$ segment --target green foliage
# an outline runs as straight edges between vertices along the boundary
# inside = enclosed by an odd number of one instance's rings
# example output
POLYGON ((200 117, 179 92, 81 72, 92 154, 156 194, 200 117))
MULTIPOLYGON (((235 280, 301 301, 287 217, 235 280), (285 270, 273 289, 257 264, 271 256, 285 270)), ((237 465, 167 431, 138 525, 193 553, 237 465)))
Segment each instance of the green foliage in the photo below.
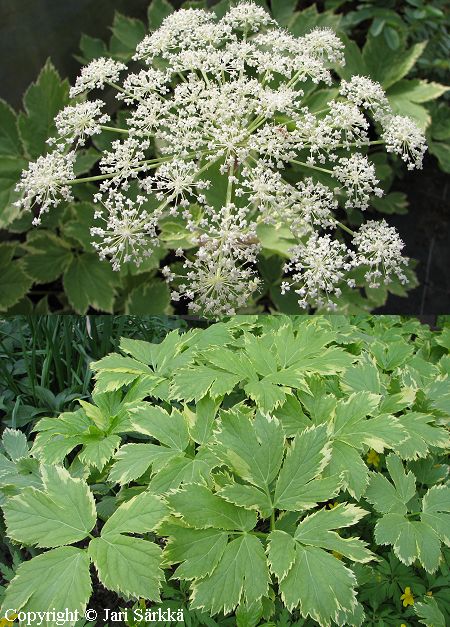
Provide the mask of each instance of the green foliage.
POLYGON ((450 172, 450 137, 434 137, 433 127, 436 120, 439 127, 442 116, 450 118, 450 108, 448 104, 450 37, 448 10, 445 0, 434 0, 430 2, 423 0, 404 0, 400 2, 392 0, 360 0, 356 3, 350 3, 345 0, 326 0, 325 9, 339 11, 340 28, 352 38, 358 41, 366 40, 366 45, 373 53, 369 62, 369 70, 378 67, 375 71, 383 76, 394 77, 404 68, 409 66, 409 71, 413 78, 391 87, 388 93, 391 106, 398 112, 415 118, 424 128, 428 128, 429 151, 437 158, 440 168, 445 172, 450 172), (437 97, 432 95, 440 91, 446 98, 446 102, 440 103, 440 113, 438 114, 434 105, 425 104, 437 97), (445 83, 436 87, 436 83, 445 83))
MULTIPOLYGON (((162 340, 171 329, 185 327, 184 321, 165 317, 97 316, 86 318, 74 316, 32 316, 28 318, 17 316, 0 321, 0 408, 3 414, 2 423, 7 426, 24 428, 29 432, 38 417, 49 417, 74 410, 74 399, 84 399, 89 394, 91 374, 88 366, 91 360, 99 359, 118 347, 120 336, 137 337, 156 342, 162 340)), ((42 241, 36 236, 37 243, 42 241)))
POLYGON ((90 595, 89 563, 93 564, 103 585, 125 599, 143 599, 184 609, 192 625, 352 625, 407 624, 444 625, 450 618, 448 598, 450 493, 445 453, 449 446, 448 425, 450 417, 447 330, 435 333, 415 320, 392 317, 245 317, 237 317, 181 334, 173 330, 159 344, 123 337, 119 353, 112 353, 91 364, 97 380, 89 401, 80 400, 79 407, 56 418, 44 417, 36 425, 32 446, 19 431, 5 430, 0 458, 0 491, 8 538, 13 542, 45 550, 11 569, 2 606, 28 610, 46 607, 44 588, 30 582, 46 569, 46 590, 55 588, 54 607, 60 608, 65 593, 72 608, 84 608, 90 595), (415 605, 404 606, 400 598, 408 587, 415 605), (77 585, 69 592, 69 575, 76 573, 77 585))
MULTIPOLYGON (((112 273, 105 262, 99 262, 90 242, 89 230, 94 224, 94 207, 87 199, 93 187, 89 183, 77 185, 75 202, 66 205, 52 215, 45 215, 40 228, 31 227, 32 215, 17 215, 15 186, 28 161, 47 150, 46 138, 54 133, 53 117, 64 105, 73 104, 68 98, 68 84, 48 61, 37 78, 24 95, 23 110, 18 115, 4 102, 0 102, 0 227, 7 230, 12 246, 0 258, 3 267, 9 266, 0 279, 0 311, 15 314, 110 312, 132 314, 172 312, 169 291, 159 272, 160 265, 173 261, 167 252, 181 244, 192 247, 190 237, 181 221, 174 218, 162 225, 161 240, 164 245, 138 268, 128 265, 119 273, 112 273)), ((410 41, 400 34, 398 46, 393 44, 401 19, 395 20, 389 7, 378 10, 390 13, 390 18, 378 16, 377 9, 368 3, 359 11, 343 16, 335 12, 343 2, 329 2, 325 11, 319 12, 315 4, 296 12, 297 3, 274 1, 270 3, 273 16, 295 35, 301 35, 315 27, 329 27, 341 34, 357 27, 363 16, 370 20, 373 10, 378 26, 372 29, 362 49, 352 40, 346 40, 347 65, 341 72, 343 77, 356 73, 371 76, 388 88, 388 97, 394 110, 412 117, 427 131, 430 150, 444 171, 450 171, 450 155, 448 125, 448 105, 435 103, 435 99, 447 93, 447 86, 440 84, 439 79, 409 78, 429 52, 424 37, 410 41)), ((83 64, 101 56, 110 56, 121 61, 130 61, 137 42, 143 38, 148 29, 155 30, 173 9, 168 0, 153 0, 148 7, 148 25, 141 21, 116 12, 108 44, 94 37, 81 35, 79 60, 83 64)), ((275 230, 269 225, 262 225, 257 231, 263 245, 260 267, 264 280, 264 290, 256 295, 249 311, 256 314, 264 310, 292 313, 298 310, 292 295, 280 296, 280 287, 283 262, 293 241, 281 229, 275 230), (269 259, 271 268, 264 274, 269 259)), ((417 284, 411 269, 407 288, 394 282, 386 288, 351 294, 344 287, 340 305, 348 313, 364 313, 384 304, 390 292, 403 296, 417 284)), ((383 214, 406 213, 407 197, 399 192, 389 192, 395 173, 391 163, 375 152, 373 157, 385 196, 373 200, 373 208, 383 214)), ((92 144, 76 162, 77 174, 92 172, 100 156, 99 148, 119 136, 109 132, 96 136, 92 144)), ((411 11, 426 11, 420 19, 423 26, 430 19, 441 20, 440 9, 430 18, 428 4, 411 11)), ((327 90, 315 91, 311 85, 309 106, 316 98, 318 104, 331 93, 327 90)), ((222 14, 230 3, 223 1, 214 6, 215 13, 222 14)), ((362 218, 354 212, 346 217, 350 224, 358 224, 362 218)), ((119 126, 124 113, 119 110, 110 125, 119 126)), ((305 173, 296 165, 291 174, 297 179, 305 173)), ((356 285, 364 287, 364 276, 354 276, 356 285)))

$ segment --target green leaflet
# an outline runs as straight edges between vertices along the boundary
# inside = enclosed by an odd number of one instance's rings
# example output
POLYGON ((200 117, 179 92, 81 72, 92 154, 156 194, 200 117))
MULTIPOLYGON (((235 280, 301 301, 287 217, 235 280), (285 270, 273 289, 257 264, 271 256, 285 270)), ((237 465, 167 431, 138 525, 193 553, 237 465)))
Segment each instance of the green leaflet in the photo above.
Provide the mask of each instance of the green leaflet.
POLYGON ((258 600, 268 592, 269 576, 264 550, 261 542, 255 536, 244 535, 232 541, 227 545, 215 570, 207 579, 198 581, 194 584, 192 594, 192 607, 209 611, 214 614, 220 611, 227 613, 231 611, 241 602, 249 605, 258 600))
POLYGON ((158 601, 160 588, 163 574, 160 568, 161 549, 155 544, 138 538, 118 534, 93 539, 89 546, 88 552, 97 570, 100 581, 108 588, 126 596, 140 597, 154 601, 158 601))
POLYGON ((338 614, 341 610, 352 612, 357 604, 355 588, 356 580, 352 572, 333 556, 319 548, 297 545, 295 552, 295 560, 292 567, 279 585, 282 598, 286 606, 291 610, 298 608, 304 617, 310 616, 320 624, 327 625, 332 619, 339 624, 339 618, 338 614), (334 591, 330 595, 330 590, 334 591))
MULTIPOLYGON (((89 557, 85 551, 71 546, 57 548, 37 556, 19 565, 16 575, 8 586, 0 612, 1 617, 9 609, 13 608, 28 612, 58 611, 63 612, 67 610, 83 614, 92 591, 89 569, 89 557)), ((53 627, 55 622, 43 620, 44 627, 53 627)), ((74 625, 75 621, 67 621, 67 625, 74 625)))
POLYGON ((160 407, 154 406, 148 403, 143 402, 130 410, 131 422, 134 429, 139 432, 150 436, 173 449, 182 452, 187 446, 189 442, 189 434, 186 422, 182 414, 174 409, 170 415, 160 407))
POLYGON ((185 524, 199 529, 216 528, 226 530, 232 530, 249 531, 254 528, 257 518, 255 513, 227 502, 220 497, 214 494, 206 486, 195 484, 188 484, 178 491, 168 495, 167 499, 170 506, 181 518, 185 524))
POLYGON ((27 440, 25 434, 18 430, 7 428, 3 431, 2 438, 2 443, 6 452, 13 461, 17 460, 23 457, 28 457, 29 453, 27 440))
POLYGON ((91 530, 96 521, 95 503, 93 497, 86 484, 79 479, 72 478, 64 468, 56 466, 41 466, 43 489, 31 487, 24 488, 20 494, 9 499, 3 506, 8 535, 16 541, 40 547, 55 547, 76 542, 85 538, 91 530))
POLYGON ((424 597, 423 601, 414 604, 414 610, 420 623, 432 627, 445 627, 445 618, 438 606, 435 599, 428 597, 424 597))
POLYGON ((13 496, 19 494, 24 487, 31 487, 42 488, 42 479, 39 470, 39 462, 30 456, 26 436, 19 430, 6 428, 3 433, 1 441, 5 454, 0 453, 0 504, 3 504, 4 495, 13 496))
POLYGON ((341 479, 335 475, 325 478, 319 477, 330 459, 331 451, 326 429, 324 425, 316 427, 311 427, 295 437, 286 457, 278 477, 275 489, 274 504, 278 509, 285 509, 293 511, 312 508, 318 502, 328 500, 338 492, 341 484, 341 479))
POLYGON ((89 545, 88 552, 98 572, 99 578, 106 587, 127 596, 140 597, 154 601, 159 600, 159 594, 163 573, 160 567, 161 553, 161 548, 152 542, 123 534, 149 532, 159 525, 168 513, 167 507, 159 498, 147 492, 143 492, 120 506, 107 521, 102 529, 101 536, 92 540, 89 545))
POLYGON ((218 433, 216 433, 214 451, 220 458, 226 461, 230 468, 243 479, 267 492, 270 485, 277 475, 282 462, 284 451, 284 436, 280 423, 275 419, 270 420, 259 414, 252 420, 239 412, 229 412, 221 414, 218 433))
POLYGON ((434 486, 423 496, 421 512, 413 511, 408 504, 415 496, 415 477, 412 472, 405 473, 400 458, 392 454, 387 457, 387 466, 394 485, 380 475, 373 473, 365 498, 373 504, 377 511, 384 514, 375 525, 375 540, 380 545, 392 545, 395 554, 405 565, 411 565, 417 558, 427 572, 433 573, 438 569, 441 553, 441 542, 449 545, 450 499, 450 488, 446 486, 434 486), (420 514, 420 521, 415 517, 420 514))
POLYGON ((367 512, 351 505, 341 504, 330 510, 322 509, 303 519, 297 527, 294 538, 282 531, 272 531, 269 536, 268 557, 271 572, 277 577, 283 601, 290 610, 298 607, 303 617, 309 616, 323 625, 329 625, 333 619, 337 624, 342 624, 342 612, 349 619, 351 614, 355 612, 357 605, 355 588, 356 580, 352 572, 327 550, 337 551, 357 562, 366 562, 374 559, 374 555, 366 549, 365 543, 356 538, 342 538, 333 530, 349 526, 358 522, 367 512))

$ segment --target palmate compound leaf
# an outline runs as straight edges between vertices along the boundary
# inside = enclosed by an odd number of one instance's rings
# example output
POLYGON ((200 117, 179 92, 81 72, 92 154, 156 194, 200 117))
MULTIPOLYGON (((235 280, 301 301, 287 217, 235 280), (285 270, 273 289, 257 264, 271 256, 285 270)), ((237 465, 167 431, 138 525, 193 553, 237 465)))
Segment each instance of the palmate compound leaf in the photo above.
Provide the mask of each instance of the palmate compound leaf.
POLYGON ((368 481, 368 468, 361 458, 364 447, 368 446, 381 453, 386 448, 395 448, 406 439, 407 434, 400 422, 395 417, 388 415, 377 415, 381 396, 368 392, 361 391, 353 394, 347 399, 338 401, 333 419, 330 423, 330 435, 332 439, 331 459, 327 469, 328 474, 339 474, 343 477, 344 485, 352 496, 359 499, 365 491, 368 481))
POLYGON ((335 551, 354 561, 366 563, 376 557, 366 548, 365 543, 357 538, 343 538, 333 530, 347 527, 357 523, 367 512, 355 506, 343 503, 330 510, 322 509, 304 518, 298 526, 293 537, 283 531, 275 530, 270 533, 267 552, 270 570, 278 579, 279 589, 284 603, 290 611, 298 607, 304 619, 309 616, 324 626, 332 625, 332 621, 339 625, 344 623, 351 625, 361 623, 354 615, 361 614, 356 598, 356 579, 352 571, 328 551, 335 551))
POLYGON ((322 424, 305 430, 295 437, 287 453, 275 486, 274 504, 276 508, 281 510, 298 511, 309 509, 313 507, 319 502, 325 501, 333 497, 339 491, 342 481, 339 475, 321 476, 331 458, 331 447, 326 425, 322 424))
MULTIPOLYGON (((77 445, 84 445, 78 455, 81 462, 87 466, 93 466, 101 470, 114 453, 120 444, 120 437, 113 433, 107 433, 96 426, 83 408, 73 412, 65 412, 57 418, 42 418, 36 425, 34 430, 38 432, 33 444, 32 453, 46 464, 60 463, 77 445)), ((86 403, 85 407, 90 405, 86 403)))
POLYGON ((450 488, 446 486, 434 486, 423 496, 420 520, 415 519, 417 512, 408 514, 408 503, 415 495, 415 477, 412 472, 405 473, 401 459, 391 453, 386 460, 387 467, 395 485, 377 473, 373 473, 365 497, 383 515, 376 524, 374 533, 377 544, 384 545, 392 545, 395 555, 409 567, 417 558, 426 571, 432 573, 437 570, 441 556, 441 542, 450 545, 448 529, 450 521, 450 488))
POLYGON ((446 627, 446 620, 435 599, 431 597, 424 597, 423 601, 414 603, 414 611, 418 618, 419 623, 426 625, 428 627, 446 627))
POLYGON ((281 425, 277 419, 270 419, 257 412, 254 420, 237 409, 221 413, 218 430, 215 435, 214 453, 221 459, 242 479, 266 491, 277 475, 283 459, 284 451, 284 435, 281 425))
POLYGON ((266 557, 262 543, 256 536, 249 533, 256 524, 256 514, 227 502, 211 492, 204 486, 191 484, 167 497, 170 506, 182 524, 173 523, 162 529, 162 534, 171 536, 164 554, 166 563, 179 564, 175 577, 192 581, 192 594, 191 605, 192 609, 201 609, 215 614, 221 611, 228 613, 241 603, 248 605, 258 601, 268 592, 269 576, 266 557))
POLYGON ((125 534, 134 533, 144 533, 154 530, 164 519, 168 513, 167 506, 156 496, 148 492, 143 492, 120 506, 106 522, 99 537, 92 539, 89 545, 88 553, 97 570, 100 581, 109 589, 126 596, 140 597, 154 601, 159 601, 161 583, 164 577, 161 568, 162 549, 155 543, 125 534))
POLYGON ((94 499, 86 483, 79 479, 73 479, 64 467, 41 465, 41 473, 44 486, 43 490, 32 487, 25 488, 17 495, 7 500, 3 507, 8 536, 18 542, 39 547, 55 547, 79 541, 85 538, 96 523, 96 512, 94 499))
POLYGON ((132 429, 140 433, 150 436, 159 442, 159 444, 148 443, 126 444, 120 448, 115 457, 115 462, 110 472, 109 479, 120 484, 124 484, 137 479, 151 468, 152 476, 149 485, 149 489, 156 494, 162 494, 171 489, 176 489, 183 483, 208 483, 211 469, 219 464, 219 460, 209 453, 205 447, 200 447, 196 452, 195 458, 187 449, 191 443, 187 417, 175 409, 169 414, 162 408, 145 402, 141 402, 130 408, 129 412, 132 429))
MULTIPOLYGON (((4 616, 6 611, 11 609, 29 612, 42 612, 54 610, 58 612, 73 612, 78 611, 82 616, 92 591, 89 569, 89 558, 86 551, 70 546, 66 546, 54 549, 39 555, 26 562, 21 563, 17 568, 16 575, 7 587, 0 612, 0 616, 4 616)), ((56 622, 44 619, 40 624, 44 627, 54 627, 56 622)), ((75 624, 75 620, 69 620, 64 624, 71 626, 75 624)))

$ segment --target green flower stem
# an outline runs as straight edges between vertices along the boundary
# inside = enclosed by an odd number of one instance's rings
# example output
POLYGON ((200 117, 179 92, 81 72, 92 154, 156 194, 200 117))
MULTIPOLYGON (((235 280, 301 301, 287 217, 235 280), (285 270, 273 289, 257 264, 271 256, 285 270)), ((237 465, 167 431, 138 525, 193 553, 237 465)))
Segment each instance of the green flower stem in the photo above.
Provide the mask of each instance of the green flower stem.
POLYGON ((109 82, 107 82, 107 84, 115 89, 121 93, 122 93, 128 96, 134 100, 137 100, 145 105, 145 101, 137 96, 131 93, 124 89, 120 86, 115 83, 109 82))
POLYGON ((228 180, 226 196, 226 205, 228 205, 231 203, 233 188, 232 169, 230 166, 230 170, 228 180))
MULTIPOLYGON (((79 178, 71 180, 65 182, 65 184, 70 185, 81 183, 92 182, 109 179, 114 177, 120 174, 120 172, 116 172, 107 174, 99 175, 89 177, 79 178)), ((148 165, 146 169, 153 169, 158 167, 161 165, 161 161, 156 163, 152 163, 148 165)), ((134 172, 138 172, 142 170, 142 168, 137 168, 130 171, 134 172)))
POLYGON ((338 221, 337 222, 338 226, 342 229, 348 233, 353 236, 355 236, 355 232, 348 227, 344 224, 338 221))
POLYGON ((298 161, 296 160, 291 160, 290 163, 293 163, 301 166, 328 174, 332 175, 333 173, 332 171, 327 169, 316 166, 311 165, 307 163, 298 161))
POLYGON ((102 130, 120 133, 128 134, 130 132, 126 129, 125 129, 101 125, 100 127, 102 130))

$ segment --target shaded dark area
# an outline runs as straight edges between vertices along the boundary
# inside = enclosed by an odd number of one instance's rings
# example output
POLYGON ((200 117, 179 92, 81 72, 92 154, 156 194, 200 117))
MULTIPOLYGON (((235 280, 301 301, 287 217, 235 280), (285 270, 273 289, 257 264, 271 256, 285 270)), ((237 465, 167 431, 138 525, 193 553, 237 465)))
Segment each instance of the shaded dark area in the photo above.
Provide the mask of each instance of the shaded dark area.
POLYGON ((0 96, 16 107, 20 106, 22 95, 30 83, 35 79, 46 59, 50 57, 62 76, 75 77, 79 69, 79 64, 73 56, 77 52, 81 33, 85 33, 93 37, 106 38, 110 36, 109 28, 112 22, 115 9, 127 15, 145 20, 149 0, 0 0, 0 57, 2 61, 0 68, 0 96))
POLYGON ((408 293, 408 299, 390 295, 387 305, 379 309, 375 313, 404 314, 437 314, 450 311, 450 248, 449 244, 450 234, 450 176, 438 169, 436 160, 431 156, 426 156, 423 170, 405 173, 403 179, 394 181, 393 191, 402 191, 407 194, 410 206, 407 214, 389 216, 389 223, 397 228, 406 245, 406 255, 419 261, 416 271, 420 285, 408 293))

